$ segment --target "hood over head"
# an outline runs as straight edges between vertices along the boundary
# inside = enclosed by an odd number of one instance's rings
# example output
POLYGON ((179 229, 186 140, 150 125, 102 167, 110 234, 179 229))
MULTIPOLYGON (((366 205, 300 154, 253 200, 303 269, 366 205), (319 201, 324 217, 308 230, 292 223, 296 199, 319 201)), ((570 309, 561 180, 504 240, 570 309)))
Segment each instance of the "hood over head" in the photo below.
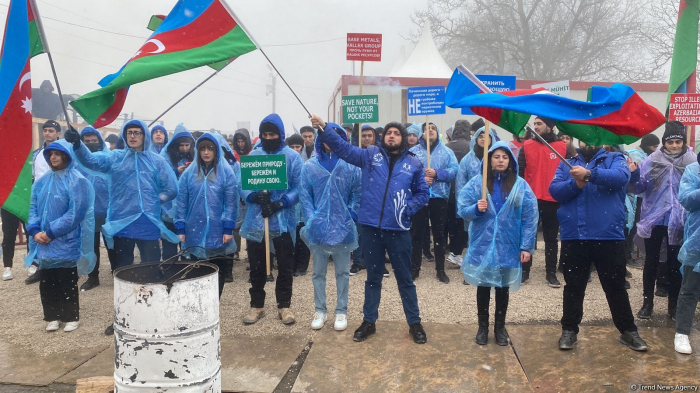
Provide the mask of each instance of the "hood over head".
POLYGON ((64 153, 67 158, 67 166, 63 169, 69 169, 73 164, 73 157, 71 153, 72 149, 72 145, 64 140, 58 140, 50 144, 44 149, 42 153, 47 163, 50 163, 50 155, 52 151, 58 151, 64 153))
POLYGON ((413 122, 408 128, 407 126, 407 134, 413 134, 420 138, 423 134, 421 126, 421 124, 413 122))
POLYGON ((214 163, 215 164, 219 163, 222 155, 222 145, 219 140, 214 134, 210 132, 206 132, 198 138, 195 144, 195 150, 198 164, 199 162, 199 156, 198 149, 200 144, 206 141, 212 142, 216 148, 215 150, 216 154, 215 158, 214 163))
MULTIPOLYGON (((399 130, 402 137, 402 142, 400 146, 399 151, 408 149, 408 132, 402 123, 398 122, 390 122, 385 125, 384 129, 385 131, 393 127, 399 130)), ((384 149, 384 139, 386 135, 382 134, 382 139, 380 144, 384 149)))
POLYGON ((168 132, 167 131, 164 126, 160 125, 157 125, 151 128, 151 136, 153 135, 154 131, 159 130, 163 132, 165 136, 164 142, 163 145, 167 144, 169 140, 168 132))
POLYGON ((134 126, 138 126, 144 133, 144 141, 143 150, 144 152, 150 150, 152 143, 150 130, 144 121, 135 119, 127 122, 122 126, 121 137, 124 141, 126 149, 130 149, 127 142, 126 130, 130 127, 134 126))
MULTIPOLYGON (((82 130, 80 134, 81 140, 86 135, 96 135, 98 138, 100 142, 100 150, 103 151, 107 151, 109 150, 106 145, 101 133, 93 127, 91 126, 87 126, 82 129, 82 130)), ((114 136, 116 140, 117 139, 119 139, 115 137, 117 136, 112 134, 111 136, 114 136)))
POLYGON ((470 130, 471 124, 466 120, 462 119, 456 121, 453 128, 452 134, 449 138, 453 141, 459 139, 463 139, 470 140, 470 130))
POLYGON ((488 156, 489 160, 496 149, 501 149, 505 151, 509 156, 510 160, 509 165, 516 175, 517 177, 519 169, 517 161, 517 157, 515 157, 512 151, 506 142, 502 141, 494 142, 489 150, 488 156))
MULTIPOLYGON (((470 142, 470 149, 473 151, 476 145, 478 137, 483 133, 485 129, 485 125, 481 125, 483 126, 477 130, 473 136, 470 142)), ((497 134, 495 129, 494 128, 490 128, 491 143, 492 147, 496 142, 500 141, 500 139, 497 134)))
POLYGON ((217 131, 211 131, 208 133, 215 137, 219 144, 221 151, 223 154, 223 158, 227 160, 231 165, 237 161, 234 152, 231 148, 228 143, 227 138, 222 135, 217 131))
POLYGON ((264 118, 261 122, 259 129, 260 143, 264 151, 271 153, 278 151, 285 146, 285 132, 282 120, 278 114, 272 113, 264 118), (279 135, 279 145, 277 145, 275 141, 264 141, 261 135, 265 132, 272 132, 279 135), (269 146, 273 145, 276 147, 270 148, 269 146), (264 147, 267 143, 268 148, 264 147))
MULTIPOLYGON (((335 123, 327 122, 327 126, 329 126, 340 136, 343 141, 348 142, 348 138, 345 129, 341 126, 335 123)), ((326 155, 329 154, 325 152, 321 138, 316 138, 315 143, 315 150, 317 155, 326 155)))
POLYGON ((235 151, 240 155, 247 155, 253 148, 249 132, 246 128, 241 128, 236 130, 233 137, 233 146, 235 151), (240 139, 244 140, 245 146, 243 150, 239 149, 237 143, 240 139))
POLYGON ((40 90, 41 88, 42 92, 45 87, 50 87, 50 91, 53 92, 54 90, 54 88, 50 80, 44 80, 40 86, 40 90))
POLYGON ((191 145, 191 149, 187 160, 191 162, 194 160, 196 152, 195 147, 195 140, 193 136, 181 122, 175 128, 173 137, 167 144, 161 152, 162 156, 164 151, 166 153, 169 162, 173 165, 177 163, 179 155, 179 143, 184 142, 189 142, 191 145))

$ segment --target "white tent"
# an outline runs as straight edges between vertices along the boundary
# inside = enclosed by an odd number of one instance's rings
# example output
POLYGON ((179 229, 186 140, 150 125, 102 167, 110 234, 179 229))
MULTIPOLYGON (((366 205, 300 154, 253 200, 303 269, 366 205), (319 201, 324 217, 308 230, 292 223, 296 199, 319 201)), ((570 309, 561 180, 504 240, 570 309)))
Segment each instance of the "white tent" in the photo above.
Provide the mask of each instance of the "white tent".
POLYGON ((426 21, 424 25, 421 37, 418 43, 410 56, 398 70, 394 67, 389 75, 391 77, 406 77, 429 78, 450 78, 453 72, 443 59, 435 45, 432 35, 430 26, 430 22, 426 21))
POLYGON ((389 76, 395 76, 395 75, 407 61, 405 46, 401 45, 398 56, 396 61, 393 67, 389 73, 389 76))

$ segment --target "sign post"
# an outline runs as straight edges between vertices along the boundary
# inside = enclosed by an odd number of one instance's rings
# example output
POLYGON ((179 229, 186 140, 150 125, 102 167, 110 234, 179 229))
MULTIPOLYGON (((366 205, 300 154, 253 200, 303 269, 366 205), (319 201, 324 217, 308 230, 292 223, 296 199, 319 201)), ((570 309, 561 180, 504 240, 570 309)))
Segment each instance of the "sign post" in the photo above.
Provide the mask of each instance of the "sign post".
MULTIPOLYGON (((364 61, 381 61, 382 34, 347 33, 347 44, 346 59, 352 61, 360 61, 360 80, 359 95, 362 96, 363 92, 364 61)), ((361 122, 358 122, 358 146, 361 146, 361 122)))
POLYGON ((408 116, 414 116, 425 115, 425 128, 424 132, 426 144, 427 160, 427 169, 431 169, 429 115, 440 115, 446 113, 445 96, 445 86, 428 86, 426 87, 413 87, 407 89, 408 116))
POLYGON ((490 121, 485 119, 484 140, 484 146, 483 150, 484 152, 482 162, 482 199, 486 200, 487 186, 487 175, 489 162, 488 157, 488 153, 490 142, 490 121))
MULTIPOLYGON (((261 191, 268 194, 270 190, 284 190, 288 189, 287 182, 286 157, 283 153, 276 155, 269 155, 241 156, 241 180, 242 190, 250 190, 261 191)), ((269 218, 264 218, 264 238, 266 250, 266 274, 270 276, 270 250, 269 227, 269 218)))

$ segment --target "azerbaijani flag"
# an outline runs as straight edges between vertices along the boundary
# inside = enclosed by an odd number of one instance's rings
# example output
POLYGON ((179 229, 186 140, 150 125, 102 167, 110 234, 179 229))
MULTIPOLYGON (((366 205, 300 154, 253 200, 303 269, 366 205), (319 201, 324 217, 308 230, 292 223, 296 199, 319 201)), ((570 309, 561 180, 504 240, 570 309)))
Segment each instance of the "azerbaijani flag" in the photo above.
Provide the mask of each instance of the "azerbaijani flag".
POLYGON ((695 91, 687 91, 687 81, 695 73, 698 57, 698 29, 700 14, 700 0, 680 0, 679 15, 674 44, 667 102, 667 108, 671 93, 695 93, 695 91))
POLYGON ((236 21, 221 0, 179 0, 165 19, 131 59, 116 73, 107 76, 98 83, 102 87, 71 102, 71 104, 87 122, 98 128, 112 123, 120 114, 124 104, 129 86, 134 84, 179 72, 232 59, 257 49, 255 45, 236 21))
POLYGON ((28 0, 15 0, 10 2, 0 57, 0 94, 0 158, 0 206, 26 222, 28 215, 30 201, 32 178, 32 115, 30 58, 45 51, 34 18, 34 14, 28 0))
POLYGON ((667 120, 660 112, 643 101, 632 88, 623 84, 615 84, 610 87, 592 86, 590 101, 579 101, 551 94, 542 89, 520 90, 495 93, 481 93, 480 89, 457 68, 448 85, 445 98, 447 105, 454 108, 470 108, 473 112, 512 133, 519 135, 531 115, 543 116, 556 120, 558 128, 563 132, 588 144, 597 146, 602 145, 629 144, 660 127, 667 120))

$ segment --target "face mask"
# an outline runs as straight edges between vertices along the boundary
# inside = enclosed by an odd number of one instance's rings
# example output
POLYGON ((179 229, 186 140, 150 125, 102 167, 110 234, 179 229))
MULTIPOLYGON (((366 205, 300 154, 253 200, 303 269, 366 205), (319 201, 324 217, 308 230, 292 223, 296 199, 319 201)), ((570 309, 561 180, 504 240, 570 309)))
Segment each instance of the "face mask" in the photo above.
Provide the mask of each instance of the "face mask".
POLYGON ((261 139, 261 143, 264 150, 268 152, 273 152, 278 150, 281 145, 281 138, 269 139, 263 139, 265 138, 261 139))
POLYGON ((100 143, 88 143, 90 144, 85 144, 88 149, 92 152, 96 152, 100 150, 100 143))

